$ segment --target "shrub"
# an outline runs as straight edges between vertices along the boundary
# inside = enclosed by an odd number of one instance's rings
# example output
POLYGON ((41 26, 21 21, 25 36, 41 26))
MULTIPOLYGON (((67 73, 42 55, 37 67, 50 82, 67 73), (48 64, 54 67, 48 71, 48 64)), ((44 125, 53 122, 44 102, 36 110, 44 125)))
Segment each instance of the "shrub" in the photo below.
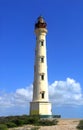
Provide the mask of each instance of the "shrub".
POLYGON ((12 128, 18 126, 16 124, 12 122, 10 122, 6 123, 6 124, 8 128, 12 128))
POLYGON ((83 130, 83 120, 80 120, 79 124, 78 124, 77 128, 83 130))
POLYGON ((46 120, 48 119, 45 120, 43 119, 39 121, 39 125, 45 126, 49 126, 56 125, 58 121, 56 120, 46 120))
POLYGON ((16 124, 16 126, 22 126, 24 123, 24 121, 18 118, 18 119, 12 121, 12 123, 16 124))
POLYGON ((8 130, 7 126, 3 124, 0 124, 0 130, 8 130))
POLYGON ((30 118, 29 116, 28 123, 29 124, 37 125, 39 120, 39 117, 37 116, 31 116, 30 118))
MULTIPOLYGON (((0 117, 0 124, 4 124, 5 126, 3 127, 7 126, 6 127, 10 128, 24 125, 25 124, 31 124, 37 126, 47 126, 56 125, 57 123, 57 119, 53 120, 50 120, 50 118, 48 119, 40 119, 40 116, 30 116, 25 115, 21 116, 14 116, 4 117, 0 117)), ((0 130, 5 130, 1 128, 0 130)))

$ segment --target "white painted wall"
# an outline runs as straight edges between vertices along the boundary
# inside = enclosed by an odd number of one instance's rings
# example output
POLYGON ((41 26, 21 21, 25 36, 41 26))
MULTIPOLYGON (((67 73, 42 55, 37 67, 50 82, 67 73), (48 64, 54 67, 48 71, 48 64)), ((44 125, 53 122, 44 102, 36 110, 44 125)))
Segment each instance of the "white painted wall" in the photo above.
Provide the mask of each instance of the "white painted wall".
POLYGON ((30 104, 30 115, 52 115, 51 104, 49 101, 48 94, 48 80, 47 67, 47 63, 46 48, 46 39, 47 29, 45 28, 37 28, 35 31, 36 37, 36 41, 35 56, 34 72, 33 92, 33 99, 31 103, 30 104), (44 61, 45 62, 41 63, 40 58, 41 57, 43 56, 44 57, 44 61), (42 41, 44 41, 44 46, 41 46, 40 41, 44 40, 42 41), (44 74, 44 80, 41 80, 41 76, 39 75, 44 74), (42 98, 42 93, 44 93, 44 98, 42 98))
POLYGON ((43 28, 39 28, 35 30, 35 33, 37 38, 36 42, 36 46, 35 51, 36 49, 35 59, 35 63, 34 78, 34 82, 33 87, 34 85, 33 94, 33 101, 48 101, 48 84, 47 69, 47 64, 46 49, 46 37, 47 29, 43 28), (43 90, 45 94, 45 98, 42 99, 41 96, 41 92, 43 92, 43 90), (44 63, 41 63, 40 61, 40 57, 44 56, 42 57, 44 57, 44 63), (41 80, 41 79, 40 75, 43 74, 44 74, 44 80, 41 80), (40 40, 41 42, 43 39, 44 45, 45 46, 41 46, 40 40))

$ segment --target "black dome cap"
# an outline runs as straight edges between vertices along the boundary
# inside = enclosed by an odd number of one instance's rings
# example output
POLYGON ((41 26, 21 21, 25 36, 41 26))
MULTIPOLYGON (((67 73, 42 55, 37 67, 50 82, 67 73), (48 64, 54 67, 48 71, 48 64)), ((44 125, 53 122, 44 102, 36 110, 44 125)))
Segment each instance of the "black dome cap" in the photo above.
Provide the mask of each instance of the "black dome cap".
POLYGON ((35 29, 40 28, 46 28, 47 24, 45 21, 45 19, 41 16, 40 15, 37 19, 36 23, 35 24, 35 29))

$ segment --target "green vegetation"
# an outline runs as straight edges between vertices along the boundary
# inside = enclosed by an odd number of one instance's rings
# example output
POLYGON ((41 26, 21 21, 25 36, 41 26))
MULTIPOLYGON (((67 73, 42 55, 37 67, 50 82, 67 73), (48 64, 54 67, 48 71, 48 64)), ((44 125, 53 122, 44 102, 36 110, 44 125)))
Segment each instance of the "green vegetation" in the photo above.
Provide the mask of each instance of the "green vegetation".
POLYGON ((44 126, 49 126, 56 125, 58 121, 55 119, 54 120, 42 119, 41 121, 40 119, 38 123, 40 123, 37 125, 41 126, 39 125, 44 126))
POLYGON ((79 129, 83 130, 83 120, 80 120, 79 125, 78 123, 77 129, 79 129))
POLYGON ((7 126, 3 124, 0 124, 0 130, 8 130, 7 126))
POLYGON ((17 126, 15 123, 11 122, 7 122, 6 125, 8 128, 12 128, 17 126))
MULTIPOLYGON (((40 117, 38 116, 30 116, 24 115, 22 116, 12 116, 4 117, 0 117, 0 130, 8 130, 8 128, 11 128, 21 126, 28 124, 30 124, 36 126, 47 126, 56 125, 57 124, 57 120, 55 119, 56 120, 44 119, 40 119, 40 117)), ((40 128, 38 127, 33 127, 32 130, 37 130, 40 128)))

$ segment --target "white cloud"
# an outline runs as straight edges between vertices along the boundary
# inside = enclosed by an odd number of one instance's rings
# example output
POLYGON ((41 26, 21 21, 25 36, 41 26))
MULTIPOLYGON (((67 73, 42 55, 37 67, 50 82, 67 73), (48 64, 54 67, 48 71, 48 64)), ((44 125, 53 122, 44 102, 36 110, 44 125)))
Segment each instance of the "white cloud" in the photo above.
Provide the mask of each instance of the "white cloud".
POLYGON ((66 81, 56 81, 49 86, 49 88, 50 100, 57 105, 73 105, 71 106, 76 105, 83 105, 83 96, 81 88, 80 83, 76 82, 74 79, 68 78, 67 77, 66 81))
POLYGON ((15 93, 14 92, 10 93, 4 93, 0 92, 0 108, 3 107, 7 108, 10 107, 8 108, 16 106, 21 106, 22 107, 23 105, 23 108, 25 104, 28 104, 28 101, 29 103, 32 98, 32 85, 29 86, 25 88, 23 88, 17 89, 15 93))
POLYGON ((33 86, 31 85, 25 88, 23 88, 17 89, 14 95, 15 98, 17 103, 19 103, 19 104, 24 106, 24 104, 30 102, 32 98, 32 90, 33 86))
MULTIPOLYGON (((83 105, 83 94, 82 92, 80 83, 76 82, 74 79, 68 78, 67 77, 66 81, 57 81, 53 82, 50 86, 49 84, 49 94, 50 100, 58 106, 59 105, 68 105, 72 106, 79 105, 83 105)), ((28 106, 28 104, 32 99, 32 88, 33 88, 31 84, 30 86, 29 86, 25 88, 20 88, 16 90, 16 92, 9 93, 5 93, 1 92, 3 93, 0 92, 0 110, 4 108, 4 109, 14 107, 23 107, 28 106)))

